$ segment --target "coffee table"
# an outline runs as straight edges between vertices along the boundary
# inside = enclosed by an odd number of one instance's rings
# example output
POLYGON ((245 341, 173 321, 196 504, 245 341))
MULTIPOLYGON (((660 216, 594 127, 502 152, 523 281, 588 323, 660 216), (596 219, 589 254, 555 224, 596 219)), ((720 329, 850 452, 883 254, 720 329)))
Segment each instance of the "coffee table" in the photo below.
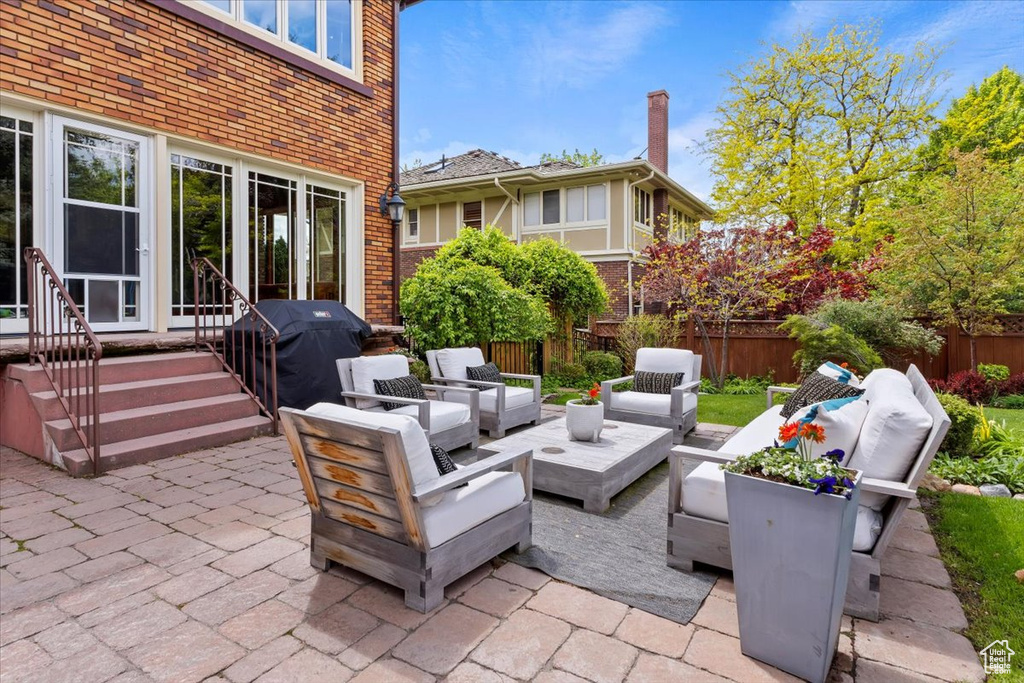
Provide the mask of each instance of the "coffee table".
POLYGON ((658 427, 606 420, 599 442, 570 441, 563 417, 489 443, 484 448, 498 451, 526 448, 533 448, 533 489, 582 500, 585 512, 600 513, 610 507, 610 499, 667 457, 672 444, 672 430, 658 427))

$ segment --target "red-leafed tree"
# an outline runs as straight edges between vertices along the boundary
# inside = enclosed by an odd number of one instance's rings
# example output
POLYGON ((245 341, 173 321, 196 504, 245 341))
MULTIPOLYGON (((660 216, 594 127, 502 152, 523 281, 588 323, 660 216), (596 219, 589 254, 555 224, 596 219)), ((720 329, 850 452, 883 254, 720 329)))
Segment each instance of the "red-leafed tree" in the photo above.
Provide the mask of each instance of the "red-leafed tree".
POLYGON ((829 298, 864 298, 868 293, 867 273, 878 266, 875 258, 845 270, 836 268, 828 252, 835 238, 829 229, 819 227, 806 237, 798 234, 792 225, 767 227, 701 231, 695 238, 679 243, 661 242, 645 249, 646 265, 642 282, 647 299, 663 301, 692 318, 701 338, 712 381, 720 387, 724 384, 728 363, 730 327, 735 320, 765 318, 807 310, 829 298), (722 325, 721 354, 716 357, 706 327, 713 322, 722 325))

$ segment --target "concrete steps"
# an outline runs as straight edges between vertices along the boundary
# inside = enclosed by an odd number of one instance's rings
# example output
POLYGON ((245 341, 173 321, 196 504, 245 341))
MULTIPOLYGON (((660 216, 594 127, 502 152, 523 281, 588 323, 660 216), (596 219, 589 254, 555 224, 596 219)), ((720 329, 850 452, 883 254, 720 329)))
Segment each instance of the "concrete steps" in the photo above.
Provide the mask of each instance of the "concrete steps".
MULTIPOLYGON (((256 404, 210 353, 183 352, 102 359, 99 365, 99 418, 100 470, 104 471, 246 439, 273 432, 271 419, 261 415, 256 404)), ((43 432, 43 459, 64 467, 74 476, 92 475, 93 466, 41 367, 26 365, 8 366, 4 387, 17 386, 24 391, 43 432)), ((86 380, 85 372, 56 373, 58 383, 74 388, 86 380)), ((83 416, 83 426, 89 424, 90 416, 83 416)))

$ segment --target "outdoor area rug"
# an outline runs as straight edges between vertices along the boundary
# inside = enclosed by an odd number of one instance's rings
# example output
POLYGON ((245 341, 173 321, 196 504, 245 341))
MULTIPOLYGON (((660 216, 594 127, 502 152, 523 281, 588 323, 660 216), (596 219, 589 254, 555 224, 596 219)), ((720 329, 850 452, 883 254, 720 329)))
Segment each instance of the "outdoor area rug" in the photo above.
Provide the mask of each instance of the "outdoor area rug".
POLYGON ((522 555, 509 550, 503 557, 519 564, 538 569, 555 578, 590 590, 598 594, 683 624, 692 619, 714 584, 718 574, 703 572, 688 573, 666 566, 668 463, 662 463, 642 477, 612 500, 612 506, 603 514, 585 513, 580 502, 540 492, 534 493, 532 547, 522 555))

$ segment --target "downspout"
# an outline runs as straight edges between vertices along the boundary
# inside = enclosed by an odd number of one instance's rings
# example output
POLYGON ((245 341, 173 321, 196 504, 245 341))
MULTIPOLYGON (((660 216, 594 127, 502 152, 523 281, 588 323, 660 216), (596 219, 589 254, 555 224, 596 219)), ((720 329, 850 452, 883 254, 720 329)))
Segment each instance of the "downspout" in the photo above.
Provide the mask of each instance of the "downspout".
POLYGON ((634 285, 633 282, 633 267, 634 235, 633 222, 630 215, 629 209, 633 201, 632 189, 639 184, 650 180, 656 175, 653 169, 648 176, 628 184, 626 194, 627 199, 626 204, 626 218, 625 222, 628 227, 629 242, 628 247, 631 254, 630 258, 627 264, 627 317, 633 317, 633 305, 632 307, 634 285))
MULTIPOLYGON (((392 63, 393 74, 392 83, 392 110, 393 114, 392 131, 393 140, 392 149, 392 180, 397 186, 399 179, 399 20, 401 8, 400 0, 393 0, 393 30, 392 63)), ((398 325, 400 321, 399 308, 400 282, 400 254, 401 224, 393 224, 392 300, 393 304, 393 324, 398 325)))

